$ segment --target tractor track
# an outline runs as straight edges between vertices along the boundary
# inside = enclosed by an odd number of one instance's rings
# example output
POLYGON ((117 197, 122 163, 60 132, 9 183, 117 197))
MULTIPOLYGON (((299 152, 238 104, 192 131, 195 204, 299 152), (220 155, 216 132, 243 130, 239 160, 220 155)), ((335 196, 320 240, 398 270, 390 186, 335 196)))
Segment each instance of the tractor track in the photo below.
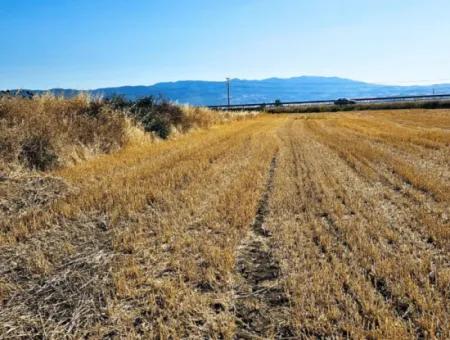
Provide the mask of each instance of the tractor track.
POLYGON ((273 254, 271 240, 271 232, 265 225, 266 218, 270 212, 269 207, 270 194, 272 190, 277 161, 277 155, 273 156, 269 169, 267 182, 263 193, 260 199, 254 221, 248 234, 241 244, 238 250, 236 269, 240 277, 240 284, 236 290, 235 314, 236 318, 236 339, 246 339, 271 338, 284 339, 293 337, 291 328, 282 321, 285 310, 290 302, 279 281, 280 274, 280 264, 273 254))

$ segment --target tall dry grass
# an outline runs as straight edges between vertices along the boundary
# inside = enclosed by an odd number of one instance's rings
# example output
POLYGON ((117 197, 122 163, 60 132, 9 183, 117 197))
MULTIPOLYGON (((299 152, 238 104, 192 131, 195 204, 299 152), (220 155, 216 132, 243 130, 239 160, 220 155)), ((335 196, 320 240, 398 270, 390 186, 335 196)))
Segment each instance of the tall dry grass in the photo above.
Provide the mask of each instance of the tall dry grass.
POLYGON ((126 127, 130 124, 124 114, 113 110, 104 105, 100 99, 92 98, 86 95, 81 95, 71 99, 65 99, 49 95, 43 95, 31 99, 18 97, 0 97, 0 160, 4 166, 18 164, 31 169, 46 170, 72 163, 91 154, 106 153, 116 150, 127 142, 126 127))
POLYGON ((9 96, 0 96, 0 171, 15 167, 19 167, 44 171, 73 164, 97 154, 109 153, 131 143, 147 143, 159 138, 167 138, 175 134, 185 133, 194 129, 204 128, 245 117, 243 113, 225 113, 198 107, 178 106, 166 101, 154 99, 150 97, 134 102, 119 102, 92 97, 84 94, 67 99, 49 94, 29 98, 9 96))

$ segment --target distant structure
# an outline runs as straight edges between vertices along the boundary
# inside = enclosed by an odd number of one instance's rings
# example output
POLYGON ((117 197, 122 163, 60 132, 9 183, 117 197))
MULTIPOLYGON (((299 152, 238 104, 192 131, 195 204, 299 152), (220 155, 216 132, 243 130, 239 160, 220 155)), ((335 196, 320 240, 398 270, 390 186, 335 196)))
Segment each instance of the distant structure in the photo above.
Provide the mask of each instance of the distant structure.
POLYGON ((227 104, 229 108, 231 104, 230 97, 230 84, 231 80, 228 76, 226 79, 227 89, 227 104))

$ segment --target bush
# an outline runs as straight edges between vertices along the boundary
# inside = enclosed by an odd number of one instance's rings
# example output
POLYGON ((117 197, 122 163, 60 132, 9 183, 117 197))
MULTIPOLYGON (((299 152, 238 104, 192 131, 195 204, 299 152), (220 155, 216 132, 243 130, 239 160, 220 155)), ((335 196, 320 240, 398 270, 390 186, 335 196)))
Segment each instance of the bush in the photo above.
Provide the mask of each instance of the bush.
POLYGON ((170 135, 171 129, 171 125, 168 119, 166 119, 162 117, 156 116, 151 122, 148 127, 148 131, 150 131, 154 132, 160 137, 164 139, 165 139, 170 135))
POLYGON ((440 107, 440 102, 438 101, 431 101, 423 103, 422 107, 426 109, 436 109, 440 107))
POLYGON ((86 95, 81 95, 67 99, 47 94, 46 95, 30 97, 7 95, 0 96, 0 169, 5 165, 12 169, 15 165, 21 164, 31 169, 44 170, 73 163, 91 154, 111 152, 120 148, 132 137, 130 133, 135 122, 140 122, 139 126, 133 127, 144 135, 143 129, 164 139, 168 138, 173 129, 183 132, 196 127, 205 128, 238 117, 239 113, 234 114, 218 112, 204 108, 184 106, 180 107, 161 98, 145 97, 135 102, 129 101, 123 97, 115 96, 108 99, 93 98, 86 95))
POLYGON ((119 148, 126 143, 127 139, 126 131, 127 127, 127 119, 124 114, 105 105, 104 101, 83 95, 68 99, 47 95, 30 98, 14 96, 6 96, 0 97, 0 162, 11 164, 20 163, 30 168, 44 170, 75 161, 74 155, 81 156, 86 153, 109 152, 119 148))
POLYGON ((105 99, 105 103, 115 110, 119 110, 123 111, 128 108, 132 105, 132 102, 125 98, 124 96, 120 95, 113 95, 112 97, 105 99))
POLYGON ((266 109, 265 111, 271 113, 308 113, 327 112, 350 111, 377 110, 413 109, 441 109, 450 108, 450 101, 446 100, 440 101, 424 101, 396 102, 374 103, 343 105, 303 105, 284 107, 274 107, 266 109))
POLYGON ((184 114, 181 108, 173 104, 162 98, 157 98, 150 96, 144 97, 136 101, 130 108, 130 114, 141 123, 146 131, 153 132, 163 139, 167 138, 170 134, 171 126, 176 126, 185 124, 184 114))
POLYGON ((42 171, 47 170, 56 166, 58 158, 48 138, 44 136, 33 136, 23 141, 22 148, 19 155, 19 160, 30 169, 34 169, 42 171))
POLYGON ((15 129, 8 129, 0 122, 0 159, 7 163, 11 162, 15 160, 15 154, 17 146, 16 145, 17 135, 15 129))

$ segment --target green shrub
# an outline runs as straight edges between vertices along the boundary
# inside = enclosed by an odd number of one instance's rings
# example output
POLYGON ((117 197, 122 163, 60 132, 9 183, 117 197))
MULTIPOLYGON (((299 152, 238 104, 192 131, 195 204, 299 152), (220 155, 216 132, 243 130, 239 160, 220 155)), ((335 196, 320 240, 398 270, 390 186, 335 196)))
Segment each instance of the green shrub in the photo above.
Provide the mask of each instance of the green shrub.
POLYGON ((426 102, 422 104, 423 108, 430 109, 434 109, 439 108, 440 104, 440 102, 438 101, 429 101, 431 102, 426 102))
POLYGON ((141 123, 146 131, 155 133, 160 137, 164 139, 168 137, 171 130, 171 126, 182 125, 185 123, 185 115, 180 107, 171 103, 164 99, 151 96, 147 96, 138 100, 133 104, 131 106, 129 111, 131 115, 141 123))
POLYGON ((170 121, 162 117, 157 116, 153 119, 148 127, 149 127, 149 131, 154 132, 160 137, 164 139, 166 139, 170 134, 171 130, 171 126, 170 121))
POLYGON ((450 101, 446 100, 444 101, 424 101, 396 102, 374 103, 366 103, 346 105, 303 105, 284 107, 274 107, 266 109, 265 111, 271 113, 307 113, 328 112, 351 111, 376 110, 385 110, 408 109, 441 109, 450 108, 450 101))
POLYGON ((112 97, 105 99, 105 103, 110 106, 113 110, 119 110, 123 111, 130 107, 133 103, 127 99, 122 95, 113 95, 112 97))

